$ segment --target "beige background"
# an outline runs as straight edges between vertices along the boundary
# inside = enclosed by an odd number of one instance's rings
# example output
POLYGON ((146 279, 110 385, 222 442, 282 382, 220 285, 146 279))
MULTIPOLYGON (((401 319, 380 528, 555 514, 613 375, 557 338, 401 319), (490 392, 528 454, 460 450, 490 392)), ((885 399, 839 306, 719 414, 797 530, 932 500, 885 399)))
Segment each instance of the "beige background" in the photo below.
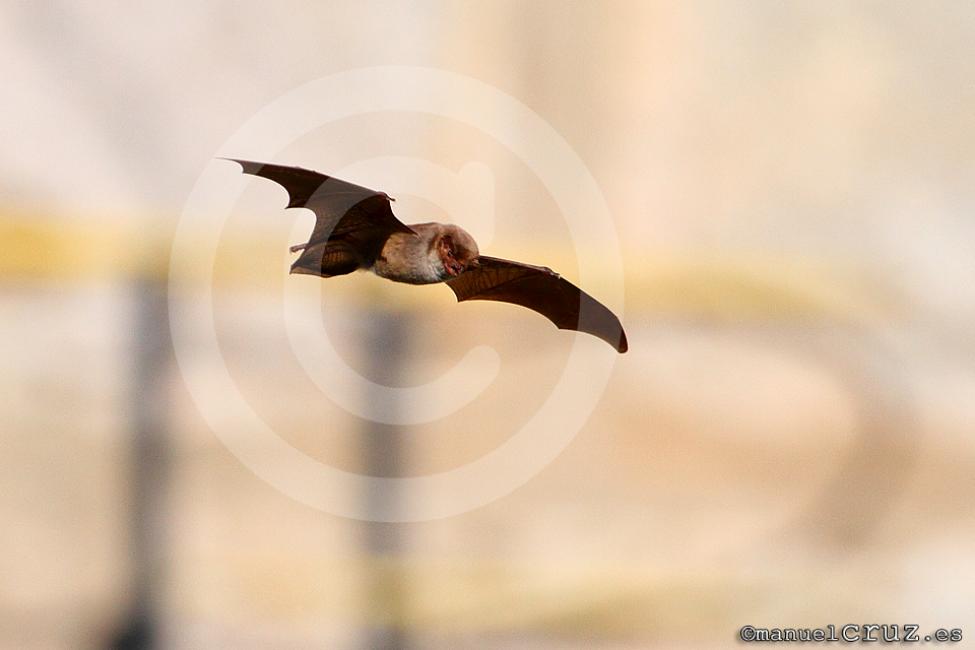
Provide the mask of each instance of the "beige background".
MULTIPOLYGON (((975 10, 970 3, 659 2, 329 3, 9 4, 0 9, 0 242, 0 293, 4 370, 0 377, 0 649, 104 648, 129 610, 136 562, 129 525, 135 472, 153 475, 152 598, 162 648, 294 648, 407 646, 454 648, 731 648, 740 625, 804 627, 851 623, 918 623, 922 632, 955 626, 974 636, 975 440, 975 257, 975 57, 975 10), (342 70, 393 63, 436 67, 471 76, 515 97, 553 125, 589 167, 608 202, 622 244, 629 353, 618 359, 602 402, 568 448, 526 486, 478 510, 432 523, 372 525, 328 515, 288 499, 243 467, 202 420, 166 347, 166 317, 145 287, 164 286, 171 235, 193 185, 227 138, 266 104, 302 84, 342 70), (161 445, 139 469, 130 465, 138 412, 156 417, 161 445), (150 384, 137 383, 139 341, 164 341, 150 384)), ((396 475, 422 475, 463 465, 503 443, 546 399, 574 340, 530 313, 490 304, 456 306, 446 288, 409 289, 358 276, 329 282, 322 326, 347 364, 375 381, 419 386, 447 371, 475 344, 491 345, 502 359, 499 378, 466 409, 432 424, 372 431, 400 455, 396 475), (395 378, 376 371, 364 333, 389 305, 408 334, 395 378)), ((283 288, 285 251, 312 223, 301 211, 283 212, 283 191, 252 178, 236 204, 217 255, 214 313, 227 368, 251 406, 283 439, 310 456, 348 471, 369 471, 363 422, 332 403, 306 376, 289 344, 281 315, 283 288)), ((494 232, 489 252, 550 265, 577 280, 576 254, 558 208, 527 165, 483 132, 426 114, 361 115, 314 131, 280 153, 276 160, 328 171, 378 156, 409 156, 458 170, 471 161, 486 166, 494 232)), ((436 218, 465 224, 466 215, 405 192, 395 209, 407 222, 436 218)))

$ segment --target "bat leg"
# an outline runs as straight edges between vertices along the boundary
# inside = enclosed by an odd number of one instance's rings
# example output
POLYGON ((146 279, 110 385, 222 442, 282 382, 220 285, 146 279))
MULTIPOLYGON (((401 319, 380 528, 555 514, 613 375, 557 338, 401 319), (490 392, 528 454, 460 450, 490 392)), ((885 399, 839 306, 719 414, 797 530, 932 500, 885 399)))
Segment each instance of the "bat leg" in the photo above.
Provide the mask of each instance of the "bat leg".
POLYGON ((308 243, 304 243, 306 244, 301 244, 292 246, 288 249, 292 253, 296 253, 301 251, 308 247, 308 243))
POLYGON ((359 269, 360 265, 355 260, 349 260, 337 263, 317 263, 313 260, 305 260, 300 258, 291 267, 291 273, 316 275, 325 278, 349 274, 359 269))
POLYGON ((291 268, 291 273, 301 273, 318 275, 324 277, 349 274, 363 266, 362 261, 358 255, 343 242, 330 242, 329 243, 305 244, 298 247, 302 252, 301 256, 294 262, 291 268))

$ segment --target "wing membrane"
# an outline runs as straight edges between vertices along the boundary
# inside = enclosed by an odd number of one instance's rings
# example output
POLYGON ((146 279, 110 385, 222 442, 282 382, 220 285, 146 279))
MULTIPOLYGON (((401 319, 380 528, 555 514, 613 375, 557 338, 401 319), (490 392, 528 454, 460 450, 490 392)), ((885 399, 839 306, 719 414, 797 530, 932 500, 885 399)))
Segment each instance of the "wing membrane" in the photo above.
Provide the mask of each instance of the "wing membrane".
POLYGON ((294 167, 236 159, 228 159, 241 165, 244 173, 269 179, 284 187, 289 196, 288 208, 303 207, 312 210, 316 217, 316 222, 308 242, 301 247, 305 250, 292 267, 292 272, 316 274, 325 277, 342 274, 372 264, 389 235, 395 232, 414 232, 393 215, 390 203, 393 199, 386 194, 310 170, 294 167))
POLYGON ((626 352, 628 345, 625 333, 619 320, 610 310, 586 293, 550 269, 481 255, 478 259, 479 265, 471 268, 456 278, 447 282, 460 302, 468 300, 490 300, 515 304, 535 311, 546 317, 560 329, 583 331, 604 340, 621 353, 626 352))

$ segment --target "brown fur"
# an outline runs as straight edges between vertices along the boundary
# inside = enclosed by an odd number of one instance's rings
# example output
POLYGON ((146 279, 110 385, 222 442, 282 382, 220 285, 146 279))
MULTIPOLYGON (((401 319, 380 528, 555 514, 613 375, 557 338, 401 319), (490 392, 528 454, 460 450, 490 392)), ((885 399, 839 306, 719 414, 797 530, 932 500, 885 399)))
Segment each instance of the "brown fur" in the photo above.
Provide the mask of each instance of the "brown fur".
POLYGON ((456 276, 448 271, 445 256, 449 249, 462 272, 478 258, 478 247, 472 236, 461 228, 453 224, 423 223, 409 226, 417 234, 394 233, 389 236, 372 269, 378 276, 395 281, 413 284, 425 284, 441 282, 456 276))

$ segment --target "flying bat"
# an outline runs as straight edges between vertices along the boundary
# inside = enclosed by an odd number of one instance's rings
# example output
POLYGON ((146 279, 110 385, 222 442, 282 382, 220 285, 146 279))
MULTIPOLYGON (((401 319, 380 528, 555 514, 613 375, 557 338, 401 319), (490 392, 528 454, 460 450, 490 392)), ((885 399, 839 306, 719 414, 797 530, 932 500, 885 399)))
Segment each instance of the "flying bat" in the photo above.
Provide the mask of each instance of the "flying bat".
POLYGON ((310 274, 326 278, 348 274, 357 270, 368 270, 383 278, 409 284, 447 283, 459 300, 488 300, 512 303, 539 312, 561 329, 586 332, 605 341, 621 353, 629 349, 625 333, 618 318, 605 306, 549 268, 481 255, 473 237, 459 226, 432 222, 405 225, 393 214, 389 195, 307 169, 235 159, 226 159, 241 164, 244 173, 267 178, 283 186, 289 196, 288 208, 303 207, 314 211, 316 223, 308 242, 290 248, 291 253, 301 253, 290 269, 292 273, 310 274))

